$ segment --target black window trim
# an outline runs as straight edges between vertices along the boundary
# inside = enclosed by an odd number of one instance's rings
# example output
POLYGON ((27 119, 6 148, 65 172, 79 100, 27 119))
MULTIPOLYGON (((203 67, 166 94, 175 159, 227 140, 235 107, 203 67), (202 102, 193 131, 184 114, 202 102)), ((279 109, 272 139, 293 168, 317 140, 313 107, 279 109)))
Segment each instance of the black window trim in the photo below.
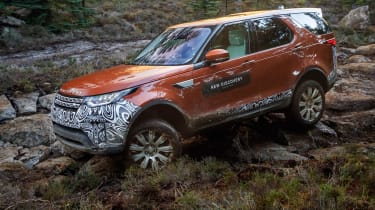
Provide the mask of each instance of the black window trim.
POLYGON ((249 20, 251 19, 246 19, 242 20, 239 20, 231 22, 224 23, 220 25, 219 24, 216 30, 215 30, 207 40, 207 42, 203 45, 205 45, 202 49, 200 53, 201 53, 193 63, 205 62, 205 54, 207 53, 211 43, 225 27, 230 25, 241 24, 241 23, 246 26, 245 27, 247 32, 247 37, 248 43, 247 41, 248 46, 246 46, 246 55, 253 53, 250 48, 251 46, 251 42, 250 27, 249 20))
MULTIPOLYGON (((292 36, 292 37, 289 42, 281 45, 275 46, 274 47, 261 50, 258 51, 256 46, 253 53, 257 53, 266 51, 281 47, 283 47, 291 43, 295 40, 296 37, 294 33, 295 31, 286 24, 283 20, 286 16, 287 15, 275 15, 273 16, 268 16, 251 19, 249 20, 250 22, 250 27, 251 27, 253 31, 251 33, 253 34, 254 38, 254 42, 256 42, 257 38, 258 35, 257 35, 255 26, 253 22, 257 20, 266 19, 277 19, 283 23, 288 29, 290 32, 292 36)), ((290 18, 289 14, 288 15, 290 18)))
POLYGON ((315 12, 293 12, 286 15, 292 20, 292 21, 300 27, 305 29, 311 33, 317 36, 318 36, 331 33, 333 32, 332 29, 326 20, 319 15, 319 13, 315 12), (328 28, 328 32, 323 34, 317 34, 311 31, 304 26, 303 23, 300 22, 291 16, 294 14, 312 14, 317 16, 317 17, 326 25, 324 26, 328 28))

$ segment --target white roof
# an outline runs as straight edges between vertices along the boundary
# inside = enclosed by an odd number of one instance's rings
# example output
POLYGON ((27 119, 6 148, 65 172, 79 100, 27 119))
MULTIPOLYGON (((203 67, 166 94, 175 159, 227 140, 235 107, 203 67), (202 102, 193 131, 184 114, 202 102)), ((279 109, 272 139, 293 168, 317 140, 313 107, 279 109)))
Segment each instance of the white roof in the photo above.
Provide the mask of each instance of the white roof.
POLYGON ((246 12, 231 14, 227 16, 209 19, 196 21, 192 22, 184 23, 172 26, 169 28, 187 27, 192 26, 213 25, 243 20, 251 18, 256 18, 277 15, 285 15, 293 13, 317 13, 321 18, 323 17, 321 8, 292 8, 290 9, 268 10, 246 12))

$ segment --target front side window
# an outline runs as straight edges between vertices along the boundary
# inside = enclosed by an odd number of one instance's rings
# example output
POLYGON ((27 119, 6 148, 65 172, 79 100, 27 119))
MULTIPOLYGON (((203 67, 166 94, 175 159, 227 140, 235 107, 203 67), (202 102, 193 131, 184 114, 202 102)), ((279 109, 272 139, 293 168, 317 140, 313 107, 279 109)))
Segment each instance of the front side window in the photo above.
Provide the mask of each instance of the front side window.
POLYGON ((249 45, 248 42, 248 33, 247 28, 245 23, 242 23, 238 24, 233 24, 225 26, 224 27, 216 36, 211 43, 210 48, 210 50, 215 49, 224 49, 228 51, 230 56, 230 59, 241 57, 247 54, 249 45))
POLYGON ((296 22, 303 27, 307 29, 311 32, 317 35, 326 34, 331 32, 331 30, 325 21, 321 18, 315 13, 296 13, 294 14, 290 14, 290 15, 293 19, 296 22))
POLYGON ((186 28, 180 28, 170 29, 164 32, 158 36, 134 59, 133 64, 152 65, 179 65, 186 64, 191 62, 211 33, 211 28, 195 28, 190 27, 186 28))
POLYGON ((262 19, 254 20, 253 23, 256 36, 256 51, 260 51, 268 49, 286 44, 292 41, 293 37, 293 35, 291 31, 286 24, 279 19, 277 18, 266 18, 262 19))

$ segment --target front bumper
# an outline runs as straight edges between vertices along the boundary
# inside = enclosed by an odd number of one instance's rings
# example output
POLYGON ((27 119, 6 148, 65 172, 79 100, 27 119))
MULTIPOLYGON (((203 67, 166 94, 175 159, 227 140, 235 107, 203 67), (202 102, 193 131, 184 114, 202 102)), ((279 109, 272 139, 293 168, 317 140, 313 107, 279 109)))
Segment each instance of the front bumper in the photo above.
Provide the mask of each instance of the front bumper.
POLYGON ((123 148, 122 144, 118 145, 114 144, 105 144, 104 143, 103 148, 101 148, 92 144, 90 139, 81 131, 77 129, 71 129, 67 127, 62 126, 58 124, 54 123, 53 126, 55 134, 59 137, 60 137, 59 140, 64 144, 75 149, 93 154, 115 154, 120 152, 124 149, 123 148))
POLYGON ((90 107, 87 105, 82 103, 84 99, 67 97, 57 94, 51 110, 51 117, 54 124, 54 130, 57 135, 61 137, 62 143, 79 150, 95 154, 104 154, 120 152, 124 147, 127 134, 128 133, 131 119, 139 109, 139 107, 128 101, 122 100, 115 103, 96 107, 90 107))

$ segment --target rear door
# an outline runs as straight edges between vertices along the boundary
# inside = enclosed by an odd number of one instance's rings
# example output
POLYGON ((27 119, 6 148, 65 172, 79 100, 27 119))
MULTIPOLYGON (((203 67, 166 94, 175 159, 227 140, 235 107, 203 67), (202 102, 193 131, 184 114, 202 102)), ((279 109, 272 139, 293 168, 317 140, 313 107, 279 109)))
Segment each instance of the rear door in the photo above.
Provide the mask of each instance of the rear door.
POLYGON ((259 92, 259 97, 264 101, 258 109, 263 110, 277 106, 292 96, 292 90, 295 80, 302 70, 302 64, 304 56, 303 48, 303 44, 288 24, 282 17, 266 17, 251 21, 252 29, 251 31, 255 41, 255 51, 252 56, 252 58, 255 62, 253 68, 254 76, 256 79, 255 83, 259 92))

